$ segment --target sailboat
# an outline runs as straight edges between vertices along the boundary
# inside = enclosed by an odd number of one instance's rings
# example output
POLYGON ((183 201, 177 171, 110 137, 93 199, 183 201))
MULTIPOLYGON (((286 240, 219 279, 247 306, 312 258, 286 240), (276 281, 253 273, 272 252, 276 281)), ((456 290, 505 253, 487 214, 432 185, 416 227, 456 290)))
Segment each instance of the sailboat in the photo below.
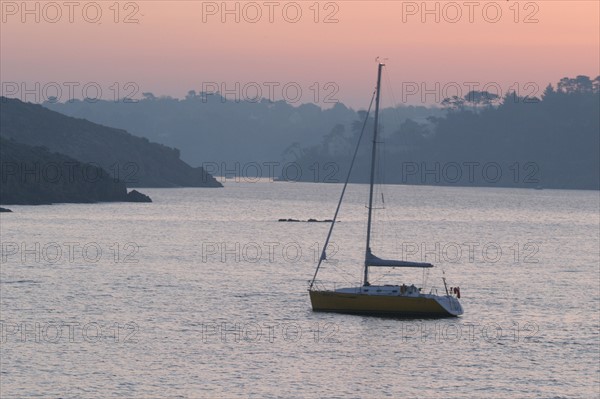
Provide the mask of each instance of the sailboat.
MULTIPOLYGON (((355 287, 341 288, 335 288, 331 290, 317 288, 317 276, 322 263, 327 260, 326 250, 340 209, 360 143, 360 138, 353 157, 346 181, 344 185, 330 229, 312 280, 309 287, 309 293, 313 311, 398 317, 456 317, 463 314, 463 309, 459 301, 460 295, 460 289, 455 287, 448 290, 445 277, 443 279, 445 294, 439 295, 432 290, 428 293, 421 292, 423 289, 412 284, 392 285, 372 285, 369 281, 369 268, 374 267, 411 268, 429 268, 434 267, 431 263, 381 259, 371 252, 371 240, 375 173, 381 80, 382 70, 385 64, 378 61, 377 85, 375 91, 375 110, 372 146, 366 242, 362 283, 355 287)), ((366 119, 363 130, 366 126, 366 119)))

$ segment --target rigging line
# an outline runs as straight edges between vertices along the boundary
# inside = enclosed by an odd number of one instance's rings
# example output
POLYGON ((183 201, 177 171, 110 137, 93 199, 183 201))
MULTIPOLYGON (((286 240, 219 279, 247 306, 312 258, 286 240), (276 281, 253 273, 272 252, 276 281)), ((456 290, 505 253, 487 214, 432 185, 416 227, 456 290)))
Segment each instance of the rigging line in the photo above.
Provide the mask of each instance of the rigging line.
POLYGON ((392 103, 392 107, 393 111, 392 113, 395 117, 397 125, 400 126, 401 120, 400 115, 398 109, 398 103, 395 96, 394 92, 392 88, 391 81, 389 75, 389 73, 386 73, 385 75, 387 86, 388 84, 388 90, 390 94, 392 103))
POLYGON ((312 280, 308 289, 312 289, 313 285, 322 262, 326 257, 326 249, 328 245, 342 202, 351 174, 353 166, 355 162, 362 138, 369 119, 369 117, 373 102, 376 94, 376 89, 373 93, 369 107, 367 111, 360 135, 355 150, 341 194, 329 231, 323 247, 319 261, 312 280))
MULTIPOLYGON (((387 86, 387 93, 389 93, 389 99, 392 103, 392 108, 388 114, 392 127, 395 123, 396 128, 389 132, 390 136, 391 147, 400 146, 400 151, 407 142, 403 135, 398 135, 398 141, 394 142, 393 137, 394 133, 400 130, 400 126, 402 125, 402 119, 400 115, 398 101, 392 87, 392 83, 390 78, 390 74, 386 69, 385 74, 385 78, 387 86)), ((386 219, 390 225, 395 227, 394 230, 396 240, 400 240, 401 236, 398 232, 396 222, 400 222, 396 219, 396 214, 391 215, 391 211, 385 213, 386 219)), ((391 191, 387 192, 388 196, 388 202, 395 204, 393 194, 391 191)), ((423 269, 424 273, 425 269, 423 269)))
POLYGON ((349 278, 353 279, 355 281, 351 281, 342 275, 341 277, 349 284, 352 285, 356 284, 357 279, 358 281, 361 280, 354 275, 346 271, 342 270, 332 263, 328 263, 328 265, 332 266, 338 272, 346 274, 349 278))
POLYGON ((425 292, 428 282, 430 274, 429 275, 430 271, 428 268, 427 270, 423 269, 423 278, 422 287, 425 292))
MULTIPOLYGON (((387 162, 386 155, 387 151, 386 144, 386 137, 384 129, 385 127, 386 115, 382 112, 379 119, 384 122, 380 124, 382 133, 379 137, 378 142, 380 144, 377 149, 376 180, 377 184, 375 186, 375 197, 377 203, 381 198, 381 206, 374 209, 382 211, 373 213, 376 221, 373 225, 374 248, 376 247, 378 251, 383 252, 386 235, 386 226, 385 221, 390 218, 385 205, 384 194, 386 192, 385 183, 387 182, 386 177, 386 170, 387 162)), ((385 92, 382 92, 381 96, 383 100, 387 97, 385 92)), ((387 71, 383 71, 383 72, 389 80, 389 75, 387 71)))
MULTIPOLYGON (((406 151, 406 147, 408 142, 405 136, 401 134, 401 127, 403 121, 399 111, 399 105, 393 90, 389 73, 386 73, 385 77, 389 92, 391 97, 392 107, 390 113, 395 123, 396 129, 389 134, 392 134, 396 131, 400 133, 397 140, 397 146, 399 146, 400 154, 407 152, 406 151)), ((403 120, 405 121, 409 119, 415 120, 417 118, 411 118, 407 117, 403 120)))
POLYGON ((397 268, 393 267, 387 272, 386 272, 378 277, 374 282, 377 283, 375 282, 383 281, 383 279, 392 273, 396 271, 395 269, 397 268))
MULTIPOLYGON (((385 74, 385 78, 387 86, 387 92, 390 98, 388 99, 392 104, 392 108, 389 113, 390 125, 395 124, 396 128, 391 130, 388 132, 390 139, 390 147, 392 148, 396 145, 400 144, 400 150, 402 150, 402 146, 406 145, 406 139, 400 134, 398 144, 394 143, 392 136, 396 131, 400 131, 402 120, 399 110, 399 105, 394 92, 390 77, 390 74, 386 69, 385 74)), ((392 217, 391 212, 385 212, 386 219, 392 227, 396 235, 396 239, 398 239, 398 230, 393 228, 396 226, 392 221, 392 217)), ((393 199, 393 195, 390 189, 388 202, 395 203, 393 199)))

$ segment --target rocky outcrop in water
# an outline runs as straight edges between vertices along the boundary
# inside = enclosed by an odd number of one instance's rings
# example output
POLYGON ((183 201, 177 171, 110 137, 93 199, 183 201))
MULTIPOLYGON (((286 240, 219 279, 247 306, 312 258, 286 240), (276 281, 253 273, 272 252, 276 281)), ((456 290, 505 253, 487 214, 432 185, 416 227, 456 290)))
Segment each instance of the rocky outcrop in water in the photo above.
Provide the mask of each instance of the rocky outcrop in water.
POLYGON ((146 195, 141 193, 136 190, 133 190, 127 194, 128 203, 129 202, 135 202, 148 203, 152 202, 152 201, 149 196, 146 195))

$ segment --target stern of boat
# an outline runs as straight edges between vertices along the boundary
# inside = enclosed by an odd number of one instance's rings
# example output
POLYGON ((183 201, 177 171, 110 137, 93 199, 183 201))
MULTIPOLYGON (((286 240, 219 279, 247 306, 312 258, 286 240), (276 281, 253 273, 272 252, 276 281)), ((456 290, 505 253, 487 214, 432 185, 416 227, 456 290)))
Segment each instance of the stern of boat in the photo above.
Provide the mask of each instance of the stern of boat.
POLYGON ((448 295, 444 296, 434 296, 437 303, 444 308, 447 312, 453 316, 459 316, 464 313, 463 309, 458 299, 453 296, 448 295))

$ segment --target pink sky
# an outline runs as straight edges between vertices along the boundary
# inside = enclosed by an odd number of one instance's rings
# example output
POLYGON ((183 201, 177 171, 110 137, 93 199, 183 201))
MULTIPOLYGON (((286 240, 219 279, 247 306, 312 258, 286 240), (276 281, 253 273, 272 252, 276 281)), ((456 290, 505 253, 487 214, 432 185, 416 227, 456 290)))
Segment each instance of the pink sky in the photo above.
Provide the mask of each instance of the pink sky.
POLYGON ((113 1, 79 2, 71 9, 62 2, 27 2, 28 15, 20 2, 2 1, 1 49, 0 70, 4 94, 15 90, 14 82, 21 86, 13 96, 32 101, 50 94, 52 90, 43 92, 42 87, 54 81, 63 88, 61 100, 69 99, 68 82, 77 82, 73 95, 81 98, 83 85, 96 81, 104 98, 113 98, 118 85, 120 97, 135 91, 182 97, 191 89, 199 91, 213 83, 224 84, 241 98, 253 96, 258 86, 266 98, 271 85, 275 99, 282 99, 284 84, 289 89, 285 98, 293 102, 298 87, 302 93, 301 102, 316 101, 323 106, 325 95, 354 107, 366 106, 374 83, 377 56, 387 58, 387 71, 398 103, 436 103, 458 86, 466 93, 471 85, 498 87, 504 92, 516 87, 524 94, 543 90, 546 84, 567 76, 582 74, 594 77, 600 74, 600 10, 598 1, 508 1, 417 1, 339 1, 335 2, 287 1, 227 2, 228 9, 240 11, 224 15, 221 1, 152 1, 120 2, 118 16, 113 1), (124 23, 127 15, 138 23, 124 23), (25 94, 22 84, 33 91, 25 94), (41 88, 34 94, 36 81, 41 88), (424 98, 423 88, 431 91, 424 98), (424 4, 432 13, 424 13, 424 4))

